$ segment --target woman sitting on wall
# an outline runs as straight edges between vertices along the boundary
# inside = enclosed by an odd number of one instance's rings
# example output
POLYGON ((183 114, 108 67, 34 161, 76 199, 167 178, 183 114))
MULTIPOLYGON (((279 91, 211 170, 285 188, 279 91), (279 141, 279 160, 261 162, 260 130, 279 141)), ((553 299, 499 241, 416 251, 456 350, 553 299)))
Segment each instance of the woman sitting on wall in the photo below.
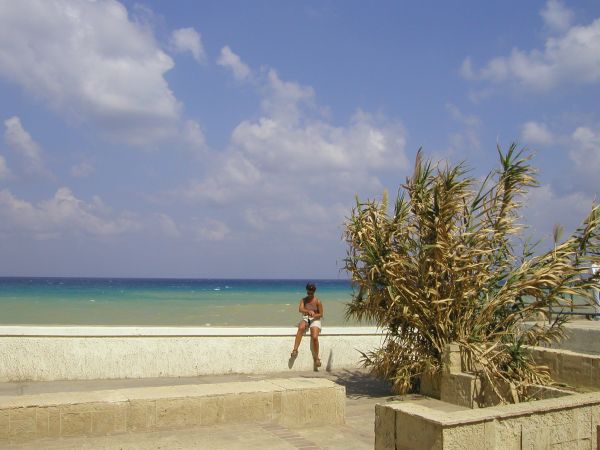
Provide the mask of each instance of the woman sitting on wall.
POLYGON ((312 351, 315 369, 321 366, 321 362, 319 358, 319 343, 318 338, 322 327, 321 320, 324 311, 322 302, 315 296, 316 286, 313 282, 306 285, 307 296, 300 300, 299 307, 299 312, 303 315, 301 320, 298 325, 298 330, 295 339, 294 347, 291 353, 292 358, 298 357, 298 349, 306 329, 310 328, 312 351))

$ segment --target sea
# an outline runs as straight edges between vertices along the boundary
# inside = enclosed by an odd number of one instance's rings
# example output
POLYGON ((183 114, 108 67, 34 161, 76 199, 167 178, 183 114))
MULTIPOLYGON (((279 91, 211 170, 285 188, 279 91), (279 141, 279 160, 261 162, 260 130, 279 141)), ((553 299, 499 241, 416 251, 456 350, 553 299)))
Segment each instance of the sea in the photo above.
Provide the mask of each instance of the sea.
POLYGON ((346 306, 352 297, 352 286, 349 280, 185 279, 74 278, 13 277, 0 277, 0 325, 97 325, 120 326, 187 326, 210 327, 237 326, 268 327, 295 326, 301 318, 298 309, 299 300, 305 295, 305 287, 307 280, 317 284, 317 296, 324 305, 323 326, 354 326, 360 323, 345 318, 346 306))

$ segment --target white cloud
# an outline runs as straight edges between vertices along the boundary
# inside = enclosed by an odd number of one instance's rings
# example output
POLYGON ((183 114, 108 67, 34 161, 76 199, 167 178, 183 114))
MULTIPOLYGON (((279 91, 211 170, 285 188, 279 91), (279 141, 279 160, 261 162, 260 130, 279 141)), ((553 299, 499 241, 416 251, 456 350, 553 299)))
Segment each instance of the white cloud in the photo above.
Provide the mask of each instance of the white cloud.
POLYGON ((600 130, 595 130, 589 127, 582 127, 577 128, 572 134, 573 146, 569 152, 569 156, 574 163, 577 169, 582 175, 590 177, 591 180, 595 185, 597 193, 600 177, 600 130))
POLYGON ((463 61, 459 70, 460 75, 464 78, 470 80, 476 78, 476 75, 474 70, 472 61, 470 57, 466 57, 463 61))
POLYGON ((217 61, 217 64, 231 69, 235 78, 239 80, 245 80, 250 76, 251 72, 248 66, 241 61, 240 57, 231 50, 228 45, 221 49, 220 55, 217 61))
POLYGON ((408 168, 408 162, 404 152, 406 143, 405 132, 402 124, 360 111, 356 112, 347 126, 335 126, 321 119, 306 114, 301 105, 314 103, 314 91, 310 88, 301 86, 296 83, 281 81, 274 71, 269 71, 261 89, 264 96, 262 104, 264 115, 254 121, 243 121, 232 132, 230 150, 215 162, 215 166, 204 179, 191 181, 180 194, 190 200, 205 200, 221 204, 253 196, 257 199, 279 197, 284 191, 288 195, 301 197, 317 186, 339 180, 336 190, 355 192, 358 187, 381 188, 380 184, 370 171, 390 171, 408 168))
POLYGON ((531 232, 525 235, 533 235, 542 236, 546 239, 550 240, 552 235, 552 230, 555 224, 559 224, 564 226, 567 232, 572 232, 583 220, 589 213, 591 209, 593 199, 585 194, 580 192, 574 192, 561 195, 554 190, 550 185, 545 184, 530 191, 525 202, 527 208, 523 210, 528 225, 532 227, 531 232))
POLYGON ((265 113, 281 122, 296 123, 304 112, 304 108, 314 108, 315 104, 315 93, 312 87, 308 86, 303 86, 295 82, 285 81, 281 80, 275 70, 271 69, 267 71, 267 79, 262 83, 263 99, 261 105, 265 113))
POLYGON ((25 164, 25 169, 28 173, 39 174, 48 174, 44 166, 42 159, 41 149, 31 136, 23 127, 19 118, 14 116, 4 121, 5 129, 4 138, 7 144, 10 148, 21 156, 25 164))
POLYGON ((204 134, 199 124, 195 121, 191 120, 187 120, 184 125, 182 134, 186 143, 190 146, 192 150, 202 153, 203 151, 207 150, 207 146, 204 134))
POLYGON ((470 101, 476 104, 480 103, 490 97, 494 94, 494 90, 492 89, 486 88, 484 89, 480 89, 470 90, 467 95, 470 101))
POLYGON ((526 145, 533 144, 538 144, 547 145, 552 143, 555 139, 552 133, 548 128, 546 124, 534 121, 530 121, 523 124, 521 132, 522 139, 526 145))
POLYGON ((267 222, 268 222, 262 213, 256 209, 251 208, 247 208, 244 212, 243 218, 250 226, 257 230, 263 231, 266 227, 267 222))
POLYGON ((565 31, 570 27, 574 16, 573 12, 566 7, 560 0, 549 0, 540 13, 543 19, 545 24, 549 29, 559 31, 565 31))
POLYGON ((340 202, 334 202, 330 204, 321 204, 309 198, 294 199, 293 208, 286 204, 278 205, 249 206, 244 212, 243 217, 252 228, 261 231, 268 229, 275 230, 285 229, 293 234, 312 239, 326 239, 339 238, 341 234, 334 235, 339 230, 349 211, 348 205, 340 202))
POLYGON ((451 103, 447 103, 446 108, 451 115, 453 119, 454 119, 468 126, 478 126, 482 123, 478 116, 472 115, 468 115, 461 112, 458 107, 451 103))
POLYGON ((129 214, 123 214, 116 218, 105 218, 106 208, 98 198, 91 203, 87 203, 75 197, 69 188, 63 187, 57 190, 53 197, 36 205, 16 197, 8 190, 0 190, 0 227, 4 233, 31 232, 36 238, 54 238, 76 232, 97 236, 110 236, 137 230, 142 227, 135 218, 129 214))
POLYGON ((408 167, 404 149, 406 143, 402 126, 398 124, 388 123, 362 111, 358 111, 352 118, 348 126, 336 127, 323 121, 312 121, 302 126, 291 124, 286 120, 280 120, 276 117, 263 117, 256 121, 245 121, 239 124, 232 134, 232 143, 251 161, 256 161, 255 165, 267 171, 283 170, 292 173, 301 173, 305 171, 316 173, 327 173, 333 171, 362 171, 368 169, 381 170, 408 167))
POLYGON ((157 216, 158 224, 159 228, 163 234, 169 237, 176 238, 181 237, 181 232, 175 221, 167 215, 163 213, 159 213, 157 216))
POLYGON ((226 236, 230 234, 230 230, 228 226, 223 222, 218 220, 212 219, 208 219, 201 225, 197 229, 196 236, 197 240, 220 241, 226 238, 226 236))
POLYGON ((172 59, 159 48, 152 35, 145 29, 129 20, 126 8, 115 0, 88 1, 82 0, 64 0, 48 1, 21 0, 4 3, 0 11, 0 75, 23 87, 27 92, 46 101, 49 106, 73 119, 90 121, 113 137, 134 144, 142 145, 176 133, 181 106, 169 88, 163 75, 174 66, 172 59))
POLYGON ((579 126, 571 134, 554 132, 543 122, 530 121, 522 125, 521 138, 525 145, 551 145, 553 149, 562 149, 569 158, 571 164, 560 163, 561 168, 559 184, 554 185, 561 191, 567 191, 578 190, 585 193, 581 195, 599 195, 598 186, 598 174, 600 174, 600 128, 591 126, 579 126))
POLYGON ((236 198, 242 197, 258 187, 262 177, 260 170, 240 152, 232 152, 223 157, 216 163, 216 167, 208 177, 201 181, 191 181, 181 194, 185 198, 189 200, 208 200, 215 203, 224 204, 236 198))
POLYGON ((84 161, 71 167, 70 173, 73 177, 80 178, 84 178, 90 175, 94 172, 94 166, 88 162, 84 161))
POLYGON ((171 45, 176 52, 184 52, 188 51, 191 52, 195 60, 202 63, 205 59, 205 53, 200 34, 193 28, 181 28, 172 32, 171 39, 171 45))
POLYGON ((464 152, 466 148, 480 149, 481 145, 479 135, 479 129, 481 125, 481 121, 479 117, 475 115, 464 114, 457 106, 451 103, 446 103, 446 108, 452 118, 463 126, 463 130, 455 133, 450 138, 452 148, 449 150, 452 152, 457 151, 464 152))
POLYGON ((175 195, 190 201, 214 203, 227 206, 230 211, 234 210, 250 229, 274 231, 284 229, 303 236, 311 230, 314 236, 329 232, 329 238, 339 238, 339 228, 357 192, 367 196, 374 192, 381 193, 383 186, 378 176, 387 173, 401 173, 410 167, 405 154, 406 133, 401 123, 358 110, 346 125, 334 125, 320 116, 313 88, 282 80, 274 70, 266 70, 263 78, 258 79, 258 89, 262 96, 262 115, 255 120, 243 120, 232 132, 229 147, 215 160, 204 178, 191 181, 175 195))
POLYGON ((6 163, 6 161, 4 157, 0 155, 0 181, 6 180, 6 179, 11 177, 13 175, 12 174, 6 163))
POLYGON ((597 19, 587 26, 573 26, 559 36, 551 36, 546 40, 544 48, 540 50, 536 49, 525 51, 517 48, 513 49, 509 56, 501 56, 493 58, 483 68, 478 71, 474 69, 470 57, 464 60, 461 69, 461 73, 466 79, 488 81, 494 83, 514 82, 533 90, 548 90, 560 84, 590 84, 600 82, 600 19, 597 19))

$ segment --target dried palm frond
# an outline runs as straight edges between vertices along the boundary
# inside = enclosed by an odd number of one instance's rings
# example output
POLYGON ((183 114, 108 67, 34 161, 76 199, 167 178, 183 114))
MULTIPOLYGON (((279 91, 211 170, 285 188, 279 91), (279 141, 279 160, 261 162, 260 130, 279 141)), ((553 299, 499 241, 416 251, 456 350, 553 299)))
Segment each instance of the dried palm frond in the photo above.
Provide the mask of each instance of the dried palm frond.
POLYGON ((535 256, 526 241, 519 255, 515 248, 523 227, 518 223, 522 197, 528 189, 537 185, 535 171, 529 163, 531 158, 513 144, 504 154, 499 147, 500 168, 490 174, 480 183, 469 176, 464 164, 441 168, 424 159, 419 149, 413 174, 401 188, 390 214, 387 193, 383 202, 357 200, 344 230, 348 249, 345 267, 351 275, 355 292, 346 312, 349 317, 375 322, 387 332, 385 343, 379 350, 363 355, 365 364, 377 374, 392 381, 395 391, 403 393, 413 388, 422 374, 433 374, 441 370, 441 354, 447 343, 458 342, 465 361, 472 361, 472 368, 495 389, 507 383, 523 398, 529 384, 551 382, 548 370, 535 364, 526 347, 554 341, 561 337, 564 320, 561 316, 545 326, 522 327, 523 322, 569 305, 571 296, 590 297, 591 288, 598 285, 598 277, 582 276, 593 263, 600 264, 600 209, 596 205, 575 233, 561 243, 559 228, 555 228, 555 245, 551 251, 535 256))

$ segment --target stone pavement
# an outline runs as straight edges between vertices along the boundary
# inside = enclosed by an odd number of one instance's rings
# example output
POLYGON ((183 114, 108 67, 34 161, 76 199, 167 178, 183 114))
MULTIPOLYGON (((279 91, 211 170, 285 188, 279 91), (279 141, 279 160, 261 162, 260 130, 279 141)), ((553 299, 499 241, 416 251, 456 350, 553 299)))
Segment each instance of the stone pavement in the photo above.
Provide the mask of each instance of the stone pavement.
POLYGON ((322 448, 365 449, 374 448, 374 405, 392 398, 388 385, 372 378, 362 371, 343 371, 330 373, 324 372, 292 372, 263 375, 232 375, 174 378, 76 381, 0 383, 0 395, 31 395, 48 392, 75 392, 136 387, 161 386, 200 383, 223 383, 237 381, 265 380, 271 378, 298 377, 324 377, 345 386, 347 393, 345 425, 328 425, 305 428, 287 428, 281 425, 269 423, 226 424, 165 431, 132 433, 98 437, 83 437, 39 440, 5 447, 12 449, 195 449, 314 449, 322 448))

